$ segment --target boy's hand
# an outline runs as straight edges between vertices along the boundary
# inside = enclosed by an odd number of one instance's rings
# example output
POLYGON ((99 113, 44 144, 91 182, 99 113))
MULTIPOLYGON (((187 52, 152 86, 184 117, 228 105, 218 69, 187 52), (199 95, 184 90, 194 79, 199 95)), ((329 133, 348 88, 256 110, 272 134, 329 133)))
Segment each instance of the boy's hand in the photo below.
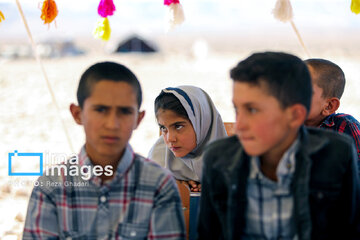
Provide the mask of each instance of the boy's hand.
POLYGON ((191 192, 201 192, 201 184, 197 182, 191 180, 187 182, 189 183, 188 184, 190 188, 191 192))

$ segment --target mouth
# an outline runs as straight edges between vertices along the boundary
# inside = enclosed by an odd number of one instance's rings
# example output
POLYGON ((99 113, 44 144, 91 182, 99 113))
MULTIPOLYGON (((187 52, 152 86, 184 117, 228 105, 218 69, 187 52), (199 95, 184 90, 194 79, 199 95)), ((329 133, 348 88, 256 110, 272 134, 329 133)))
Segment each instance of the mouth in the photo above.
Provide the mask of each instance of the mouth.
POLYGON ((250 141, 255 139, 253 137, 249 137, 239 136, 239 138, 241 142, 245 142, 250 141))
POLYGON ((119 137, 113 136, 102 136, 101 138, 104 142, 108 144, 112 144, 117 143, 120 139, 119 137))
POLYGON ((174 146, 170 147, 170 149, 172 152, 176 152, 180 150, 182 148, 180 147, 172 147, 174 146))

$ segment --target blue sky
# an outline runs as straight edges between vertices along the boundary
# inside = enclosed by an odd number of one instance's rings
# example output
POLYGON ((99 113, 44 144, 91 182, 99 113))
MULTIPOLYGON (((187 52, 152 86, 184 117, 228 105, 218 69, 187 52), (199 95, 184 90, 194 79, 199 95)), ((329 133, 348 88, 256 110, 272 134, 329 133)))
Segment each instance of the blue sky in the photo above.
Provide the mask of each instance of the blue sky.
MULTIPOLYGON (((215 34, 229 33, 238 34, 246 34, 246 32, 267 31, 281 31, 284 24, 274 19, 271 12, 275 4, 276 0, 183 0, 182 2, 186 18, 185 23, 169 34, 181 34, 205 32, 215 34)), ((97 12, 98 0, 56 0, 59 10, 59 14, 56 20, 57 27, 51 24, 50 29, 40 21, 40 0, 19 0, 22 6, 34 37, 41 38, 62 37, 67 38, 80 37, 92 37, 91 33, 98 17, 97 12)), ((353 14, 350 10, 351 0, 292 0, 294 12, 294 20, 301 32, 334 31, 332 32, 360 31, 360 15, 353 14)), ((109 18, 113 35, 117 36, 129 33, 137 33, 146 35, 157 34, 165 34, 165 20, 166 8, 161 0, 114 0, 117 10, 113 16, 109 18)), ((0 0, 0 9, 4 14, 7 20, 0 24, 0 40, 16 37, 27 37, 14 0, 0 0)))

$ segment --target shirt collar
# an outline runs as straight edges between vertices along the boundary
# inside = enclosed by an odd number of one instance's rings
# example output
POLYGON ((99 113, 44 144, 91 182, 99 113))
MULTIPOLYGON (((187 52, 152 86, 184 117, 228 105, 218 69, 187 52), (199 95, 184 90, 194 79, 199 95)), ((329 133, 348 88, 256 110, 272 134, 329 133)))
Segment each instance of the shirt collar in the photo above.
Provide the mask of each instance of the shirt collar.
POLYGON ((330 115, 325 118, 320 125, 320 127, 324 125, 328 126, 329 127, 333 127, 335 125, 334 118, 335 114, 334 113, 330 115))
MULTIPOLYGON (((124 173, 128 170, 132 163, 135 155, 131 146, 128 144, 125 149, 124 153, 119 161, 119 163, 116 170, 115 176, 108 182, 106 183, 110 183, 118 179, 123 176, 124 173)), ((88 156, 84 145, 81 149, 79 155, 78 153, 79 161, 79 165, 80 167, 85 166, 90 166, 91 168, 94 166, 88 156)), ((89 180, 97 185, 101 185, 101 179, 97 176, 93 175, 91 171, 91 176, 89 180)))
MULTIPOLYGON (((283 155, 278 165, 276 173, 278 180, 279 184, 284 184, 285 179, 289 179, 289 176, 292 176, 295 171, 295 155, 297 150, 299 146, 299 135, 297 138, 283 155)), ((250 171, 249 178, 251 179, 262 178, 266 177, 261 173, 260 168, 260 160, 258 156, 252 156, 250 160, 251 162, 250 167, 250 171)))

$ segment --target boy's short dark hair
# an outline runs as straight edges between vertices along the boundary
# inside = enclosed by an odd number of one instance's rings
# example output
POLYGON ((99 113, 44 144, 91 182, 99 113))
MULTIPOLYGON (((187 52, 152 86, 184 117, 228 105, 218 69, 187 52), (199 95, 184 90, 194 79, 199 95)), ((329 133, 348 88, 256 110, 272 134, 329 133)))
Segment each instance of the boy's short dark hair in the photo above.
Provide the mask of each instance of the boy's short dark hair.
POLYGON ((279 101, 281 106, 285 108, 293 105, 299 103, 305 106, 309 112, 312 95, 312 88, 310 75, 307 67, 301 59, 293 55, 279 52, 265 52, 263 53, 257 53, 253 54, 244 60, 240 62, 231 70, 230 75, 233 80, 239 82, 245 82, 253 85, 260 86, 261 83, 264 83, 270 95, 275 97, 279 101))
POLYGON ((83 109, 84 102, 91 94, 93 86, 97 83, 104 80, 108 81, 121 82, 125 82, 132 86, 137 97, 138 108, 140 108, 142 101, 142 92, 140 84, 137 78, 133 72, 123 65, 113 62, 99 62, 89 67, 81 76, 77 92, 77 98, 79 106, 83 109))
POLYGON ((303 61, 309 66, 315 70, 316 79, 316 83, 323 91, 322 97, 328 98, 335 97, 340 99, 344 91, 345 83, 345 77, 344 73, 340 67, 336 64, 328 60, 322 59, 308 59, 303 61))

